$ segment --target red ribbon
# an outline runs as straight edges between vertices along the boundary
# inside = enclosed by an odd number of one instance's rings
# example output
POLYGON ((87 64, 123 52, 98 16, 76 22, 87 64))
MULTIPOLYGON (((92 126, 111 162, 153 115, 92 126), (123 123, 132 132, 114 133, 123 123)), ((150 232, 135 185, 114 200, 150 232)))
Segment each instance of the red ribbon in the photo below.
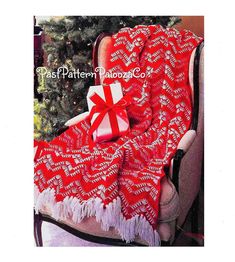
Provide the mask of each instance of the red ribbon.
POLYGON ((116 137, 120 136, 120 132, 117 119, 117 115, 121 116, 121 114, 126 107, 131 104, 132 97, 128 95, 126 95, 120 99, 117 103, 114 104, 113 101, 110 85, 106 86, 103 86, 104 93, 106 102, 96 93, 93 94, 90 98, 90 99, 95 105, 93 106, 89 115, 90 121, 96 112, 100 114, 97 117, 94 121, 89 131, 89 146, 91 149, 94 144, 92 140, 92 135, 94 131, 98 128, 106 114, 108 113, 110 121, 112 132, 113 138, 118 138, 116 137))

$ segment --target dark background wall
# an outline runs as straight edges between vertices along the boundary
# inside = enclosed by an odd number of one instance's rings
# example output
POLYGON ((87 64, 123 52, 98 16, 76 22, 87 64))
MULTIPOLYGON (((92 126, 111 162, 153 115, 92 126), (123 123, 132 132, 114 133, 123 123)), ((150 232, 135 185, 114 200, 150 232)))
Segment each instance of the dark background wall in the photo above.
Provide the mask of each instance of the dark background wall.
POLYGON ((181 20, 182 19, 181 23, 177 24, 175 27, 175 28, 180 29, 188 29, 190 30, 199 36, 203 37, 204 39, 204 16, 180 16, 181 20))

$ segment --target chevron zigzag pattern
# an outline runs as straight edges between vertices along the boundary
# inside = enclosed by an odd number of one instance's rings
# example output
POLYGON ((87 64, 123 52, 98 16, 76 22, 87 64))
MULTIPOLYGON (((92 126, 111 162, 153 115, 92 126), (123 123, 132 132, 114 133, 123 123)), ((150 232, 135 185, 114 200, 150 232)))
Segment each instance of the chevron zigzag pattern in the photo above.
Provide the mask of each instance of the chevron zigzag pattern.
POLYGON ((133 96, 133 102, 127 109, 128 116, 130 121, 130 133, 114 141, 97 144, 91 151, 88 145, 88 133, 90 126, 89 120, 85 119, 70 128, 50 142, 44 142, 35 162, 35 208, 37 212, 45 208, 49 209, 54 218, 60 220, 71 218, 76 224, 86 217, 95 216, 105 231, 114 226, 124 241, 131 242, 138 236, 153 246, 160 246, 160 239, 156 229, 158 221, 159 207, 159 202, 161 191, 161 179, 164 175, 164 166, 168 165, 177 148, 180 139, 189 128, 191 123, 192 110, 191 91, 188 78, 188 69, 190 56, 193 50, 203 40, 188 30, 181 31, 171 28, 164 28, 159 25, 149 26, 140 25, 133 28, 124 28, 112 37, 112 47, 108 67, 108 72, 131 72, 136 66, 140 68, 139 74, 146 73, 146 78, 131 78, 127 79, 117 78, 104 78, 104 84, 110 84, 118 81, 122 86, 124 95, 129 94, 133 96))

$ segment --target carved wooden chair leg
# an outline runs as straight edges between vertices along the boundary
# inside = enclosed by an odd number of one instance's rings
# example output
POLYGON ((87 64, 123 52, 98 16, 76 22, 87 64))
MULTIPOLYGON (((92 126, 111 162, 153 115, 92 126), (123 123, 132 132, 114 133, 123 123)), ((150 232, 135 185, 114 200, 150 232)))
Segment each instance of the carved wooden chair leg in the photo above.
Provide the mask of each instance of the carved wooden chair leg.
MULTIPOLYGON (((197 234, 199 231, 198 226, 199 228, 199 218, 198 214, 199 210, 199 196, 198 194, 194 202, 192 207, 191 222, 191 232, 195 234, 197 234)), ((194 239, 192 239, 192 243, 193 245, 197 245, 197 244, 194 239)))
POLYGON ((199 226, 198 221, 199 223, 198 218, 199 220, 198 216, 199 202, 199 195, 198 195, 195 200, 192 207, 192 212, 191 225, 191 229, 192 233, 198 233, 198 224, 199 226))
POLYGON ((170 240, 168 241, 161 241, 161 246, 171 246, 170 240))
POLYGON ((42 222, 41 214, 36 214, 34 210, 34 236, 36 244, 36 246, 40 246, 39 247, 43 246, 42 239, 42 234, 41 230, 42 222))

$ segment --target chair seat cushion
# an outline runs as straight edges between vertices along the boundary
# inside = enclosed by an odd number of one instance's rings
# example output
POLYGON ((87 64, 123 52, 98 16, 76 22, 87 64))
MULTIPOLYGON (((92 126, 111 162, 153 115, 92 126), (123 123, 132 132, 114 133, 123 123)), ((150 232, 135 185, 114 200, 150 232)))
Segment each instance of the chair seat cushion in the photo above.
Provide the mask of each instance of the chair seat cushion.
MULTIPOLYGON (((107 246, 104 244, 100 244, 90 241, 82 239, 71 234, 58 226, 48 222, 43 222, 42 225, 42 233, 43 245, 44 247, 61 246, 71 247, 72 246, 107 246)), ((166 241, 170 240, 171 234, 171 228, 169 224, 170 223, 160 223, 158 229, 159 235, 160 233, 161 240, 166 241)), ((115 235, 114 236, 112 231, 108 231, 107 233, 102 236, 106 238, 111 238, 120 239, 120 237, 115 235)), ((135 242, 147 245, 147 243, 146 243, 142 241, 142 242, 137 238, 136 237, 135 242)), ((95 234, 91 234, 94 235, 95 237, 95 234)), ((99 236, 101 235, 96 235, 99 236)))
MULTIPOLYGON (((158 231, 162 240, 168 241, 172 235, 171 228, 168 222, 175 220, 179 214, 179 198, 174 186, 170 180, 165 177, 162 180, 162 189, 160 201, 159 223, 158 227, 158 231)), ((80 231, 91 235, 110 238, 120 239, 120 235, 118 233, 114 228, 110 228, 109 231, 104 231, 101 227, 100 223, 96 221, 95 217, 90 217, 82 220, 79 224, 75 224, 71 219, 61 220, 60 222, 64 224, 68 225, 80 231)), ((40 210, 41 213, 46 215, 51 216, 51 212, 49 208, 45 208, 44 210, 40 210)), ((135 242, 147 245, 147 243, 143 241, 138 237, 136 237, 135 242)))

